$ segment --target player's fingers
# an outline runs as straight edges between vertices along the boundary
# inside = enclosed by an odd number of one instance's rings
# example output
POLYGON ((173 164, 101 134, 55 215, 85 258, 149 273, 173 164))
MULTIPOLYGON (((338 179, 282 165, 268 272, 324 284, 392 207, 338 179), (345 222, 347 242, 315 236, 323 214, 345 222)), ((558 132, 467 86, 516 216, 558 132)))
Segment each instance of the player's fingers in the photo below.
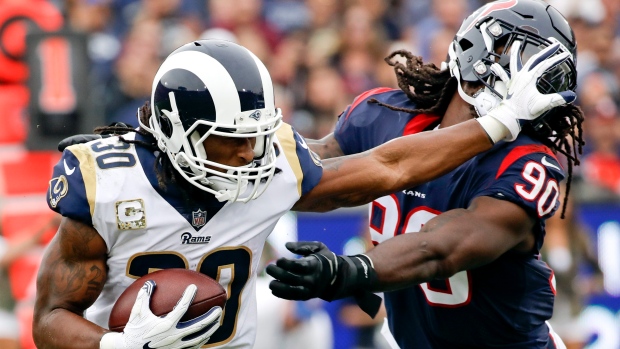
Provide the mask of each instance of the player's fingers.
POLYGON ((312 253, 318 252, 320 250, 325 246, 323 243, 315 241, 302 241, 298 242, 288 242, 284 245, 288 250, 296 254, 306 256, 312 253))
POLYGON ((522 65, 520 52, 521 42, 521 41, 516 40, 511 47, 510 62, 509 67, 510 65, 510 69, 511 75, 513 75, 520 71, 522 69, 522 65))
MULTIPOLYGON (((188 321, 180 322, 176 325, 177 330, 181 331, 182 334, 186 336, 191 335, 192 338, 196 338, 193 342, 196 344, 202 341, 202 338, 209 337, 220 325, 221 316, 223 312, 221 307, 217 306, 210 309, 208 312, 188 321)), ((194 345, 189 343, 187 344, 194 345)))
POLYGON ((528 67, 528 71, 531 71, 544 61, 548 59, 556 53, 561 47, 559 43, 553 43, 539 52, 535 54, 530 58, 526 64, 528 67))
POLYGON ((537 77, 541 76, 547 71, 552 69, 561 64, 570 58, 571 54, 568 52, 561 52, 561 53, 544 61, 536 68, 535 73, 537 77))
POLYGON ((303 257, 299 259, 293 259, 281 258, 276 261, 276 265, 281 268, 292 273, 304 275, 305 274, 310 274, 314 272, 320 268, 320 261, 314 257, 318 255, 313 255, 308 257, 303 257))
POLYGON ((207 326, 217 321, 218 322, 223 312, 222 308, 218 306, 215 306, 205 313, 193 319, 181 322, 178 323, 177 328, 181 329, 189 327, 197 324, 201 327, 207 326))
MULTIPOLYGON (((566 103, 573 103, 577 98, 577 96, 575 92, 571 91, 565 91, 557 93, 566 103)), ((553 103, 553 101, 550 102, 553 103)), ((560 105, 562 104, 557 104, 560 105)))
POLYGON ((291 281, 291 279, 295 280, 294 279, 300 276, 293 276, 286 270, 276 265, 270 264, 265 269, 266 273, 276 279, 281 280, 286 279, 287 281, 291 281))
POLYGON ((556 43, 560 45, 560 49, 562 52, 566 52, 570 51, 566 48, 566 46, 562 44, 559 40, 554 37, 548 37, 547 39, 553 43, 556 43))
POLYGON ((546 105, 545 110, 549 110, 555 107, 568 103, 572 103, 576 98, 576 94, 572 91, 562 91, 564 92, 549 94, 544 96, 543 101, 539 102, 543 105, 546 105))
POLYGON ((507 85, 510 79, 509 75, 508 74, 499 63, 492 63, 491 68, 492 72, 497 76, 507 85))
POLYGON ((192 284, 188 285, 183 294, 171 312, 165 316, 176 322, 184 315, 195 296, 197 291, 196 285, 192 284))
POLYGON ((276 280, 270 282, 269 287, 272 291, 272 294, 277 297, 290 300, 306 300, 310 299, 309 291, 306 287, 300 286, 292 286, 286 283, 281 282, 276 280))
POLYGON ((210 338, 213 334, 220 326, 219 320, 204 328, 197 332, 192 334, 192 335, 184 338, 184 348, 199 348, 203 345, 208 342, 210 338))
MULTIPOLYGON (((200 349, 200 347, 210 339, 209 336, 205 336, 206 329, 202 329, 200 332, 200 335, 196 336, 193 334, 187 339, 182 339, 182 347, 179 346, 178 348, 189 349, 200 349)), ((172 348, 176 348, 178 347, 174 347, 172 348)))
POLYGON ((142 286, 137 295, 134 304, 132 308, 128 322, 139 321, 139 319, 150 314, 152 314, 150 310, 150 297, 156 285, 155 281, 149 280, 142 286))
POLYGON ((218 309, 212 309, 206 314, 208 314, 206 322, 208 323, 206 332, 205 337, 209 337, 220 327, 221 323, 221 317, 223 313, 223 310, 219 307, 215 307, 218 309))
POLYGON ((154 291, 156 286, 156 282, 152 280, 147 280, 139 292, 137 297, 140 301, 140 307, 144 315, 147 311, 150 312, 150 298, 154 291))
POLYGON ((571 91, 563 91, 563 92, 544 95, 537 98, 536 102, 531 106, 530 111, 533 115, 539 115, 555 107, 569 103, 572 103, 576 98, 576 94, 571 91))
POLYGON ((284 283, 294 286, 300 286, 305 284, 304 276, 300 275, 294 274, 285 269, 275 265, 269 265, 266 269, 267 274, 284 283))
MULTIPOLYGON (((175 325, 175 331, 173 336, 169 336, 153 344, 157 347, 162 347, 180 341, 182 344, 182 348, 199 348, 198 344, 206 342, 220 325, 220 320, 222 313, 222 308, 218 306, 212 308, 206 313, 199 316, 191 320, 180 322, 175 325)), ((172 348, 177 348, 176 346, 172 348)))

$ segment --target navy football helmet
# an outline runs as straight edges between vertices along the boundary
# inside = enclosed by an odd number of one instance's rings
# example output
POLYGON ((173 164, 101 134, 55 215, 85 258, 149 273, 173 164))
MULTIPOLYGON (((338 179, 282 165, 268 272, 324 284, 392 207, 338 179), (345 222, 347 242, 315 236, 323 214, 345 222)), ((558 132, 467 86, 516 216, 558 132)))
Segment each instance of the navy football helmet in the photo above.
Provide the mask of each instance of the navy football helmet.
MULTIPOLYGON (((576 66, 576 42, 574 34, 566 19, 555 8, 540 0, 504 0, 487 3, 465 19, 449 48, 449 61, 446 66, 459 81, 459 93, 464 100, 475 106, 479 115, 483 115, 503 98, 506 92, 503 84, 490 69, 491 64, 498 62, 509 74, 510 48, 515 41, 521 41, 521 61, 525 62, 533 55, 554 41, 558 41, 564 46, 561 50, 568 50, 572 57, 561 64, 542 75, 537 84, 539 91, 544 94, 570 90, 575 91, 577 78, 576 66), (472 97, 465 94, 461 86, 462 81, 483 83, 484 87, 472 97)), ((544 119, 544 115, 540 120, 538 126, 544 119)))
POLYGON ((237 201, 246 202, 256 198, 264 192, 275 172, 276 153, 273 136, 282 123, 281 110, 274 107, 274 95, 272 81, 264 64, 252 53, 242 46, 223 40, 198 40, 178 48, 167 57, 160 67, 153 81, 151 100, 152 114, 149 119, 149 125, 140 125, 153 134, 161 150, 167 154, 177 172, 193 185, 216 196, 221 201, 237 201), (211 135, 242 138, 257 138, 254 150, 254 161, 246 166, 230 166, 209 160, 208 151, 202 144, 211 135), (248 192, 249 185, 253 183, 253 189, 248 192))

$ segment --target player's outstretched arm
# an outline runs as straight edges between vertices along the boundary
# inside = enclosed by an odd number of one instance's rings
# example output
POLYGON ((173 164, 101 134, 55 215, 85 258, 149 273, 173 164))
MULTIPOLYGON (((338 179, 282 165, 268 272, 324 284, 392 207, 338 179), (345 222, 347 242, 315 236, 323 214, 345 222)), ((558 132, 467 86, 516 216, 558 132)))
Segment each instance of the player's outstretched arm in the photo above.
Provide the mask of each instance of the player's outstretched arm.
POLYGON ((340 207, 355 206, 367 203, 378 197, 390 194, 396 191, 420 184, 445 174, 479 153, 491 148, 493 144, 484 130, 475 119, 457 125, 435 131, 401 137, 362 153, 330 159, 323 161, 323 175, 319 184, 296 203, 293 209, 299 211, 328 211, 340 207))
POLYGON ((276 264, 268 266, 267 273, 276 278, 270 284, 273 294, 281 298, 303 300, 318 297, 327 300, 333 300, 369 291, 377 292, 394 290, 438 279, 446 279, 460 271, 474 268, 490 263, 509 250, 519 253, 532 253, 534 246, 534 238, 531 232, 534 222, 524 209, 510 202, 483 196, 474 200, 468 209, 457 209, 446 212, 432 219, 417 233, 399 235, 380 244, 363 255, 349 256, 337 256, 321 243, 315 242, 288 243, 287 248, 293 252, 305 256, 300 259, 279 259, 276 264))
POLYGON ((56 236, 50 243, 42 260, 37 279, 37 294, 34 312, 33 335, 37 347, 41 349, 52 348, 81 349, 94 348, 99 349, 99 341, 106 330, 84 319, 83 311, 95 302, 101 291, 107 277, 106 258, 107 249, 104 241, 94 228, 73 219, 63 218, 56 236))
MULTIPOLYGON (((501 140, 514 140, 520 131, 522 123, 534 120, 552 108, 575 100, 575 94, 571 91, 564 91, 559 93, 541 94, 535 84, 541 75, 570 58, 570 54, 558 43, 554 43, 530 58, 524 65, 517 63, 511 64, 511 76, 508 81, 505 72, 501 77, 507 82, 508 96, 485 116, 436 131, 417 134, 395 139, 378 147, 359 154, 325 160, 323 177, 317 186, 299 200, 292 209, 299 211, 312 211, 323 212, 346 206, 355 206, 367 203, 376 198, 426 182, 447 173, 479 153, 490 149, 493 144, 501 140)), ((512 61, 519 62, 519 42, 513 48, 512 61)), ((498 71, 497 65, 494 71, 498 71)))
POLYGON ((377 289, 392 290, 437 279, 445 279, 462 270, 468 270, 488 264, 511 249, 516 253, 531 254, 534 250, 535 240, 532 230, 535 221, 523 208, 511 202, 484 196, 474 199, 468 209, 457 209, 445 212, 430 220, 423 226, 419 233, 405 234, 385 241, 367 253, 373 264, 378 276, 377 289))

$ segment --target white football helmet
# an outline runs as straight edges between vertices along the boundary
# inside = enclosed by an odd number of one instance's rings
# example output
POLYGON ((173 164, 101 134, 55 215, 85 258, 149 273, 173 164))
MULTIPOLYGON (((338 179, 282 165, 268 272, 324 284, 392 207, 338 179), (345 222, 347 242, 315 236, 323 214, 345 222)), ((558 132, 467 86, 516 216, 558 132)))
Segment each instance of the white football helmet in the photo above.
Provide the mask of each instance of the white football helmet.
POLYGON ((219 201, 234 201, 247 202, 260 196, 268 186, 275 173, 276 154, 273 136, 282 123, 281 110, 274 107, 274 95, 272 81, 264 64, 251 52, 238 44, 222 40, 199 40, 187 44, 172 52, 161 65, 153 81, 151 101, 152 112, 148 126, 141 123, 142 127, 154 135, 161 150, 167 154, 177 172, 196 187, 215 195, 219 201), (253 162, 244 167, 230 166, 209 160, 208 151, 202 144, 211 135, 242 138, 256 138, 253 162))

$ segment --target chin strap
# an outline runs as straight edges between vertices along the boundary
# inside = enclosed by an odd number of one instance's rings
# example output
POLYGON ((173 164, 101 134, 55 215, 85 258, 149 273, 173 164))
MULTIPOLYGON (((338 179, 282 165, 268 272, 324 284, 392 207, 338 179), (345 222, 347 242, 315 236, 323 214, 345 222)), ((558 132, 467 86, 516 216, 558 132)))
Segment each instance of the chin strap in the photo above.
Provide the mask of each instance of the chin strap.
MULTIPOLYGON (((218 192, 218 194, 215 194, 216 199, 220 202, 231 200, 235 200, 242 194, 247 190, 248 184, 248 180, 243 179, 239 179, 239 182, 227 178, 216 176, 210 176, 206 178, 205 183, 207 185, 212 189, 218 192)), ((229 170, 228 173, 231 174, 234 170, 229 170)))
POLYGON ((506 93, 506 88, 504 83, 500 81, 496 81, 494 85, 495 89, 503 95, 501 97, 492 92, 490 92, 486 86, 475 93, 473 97, 475 102, 474 106, 479 116, 483 116, 487 114, 490 110, 496 107, 502 100, 506 93))

